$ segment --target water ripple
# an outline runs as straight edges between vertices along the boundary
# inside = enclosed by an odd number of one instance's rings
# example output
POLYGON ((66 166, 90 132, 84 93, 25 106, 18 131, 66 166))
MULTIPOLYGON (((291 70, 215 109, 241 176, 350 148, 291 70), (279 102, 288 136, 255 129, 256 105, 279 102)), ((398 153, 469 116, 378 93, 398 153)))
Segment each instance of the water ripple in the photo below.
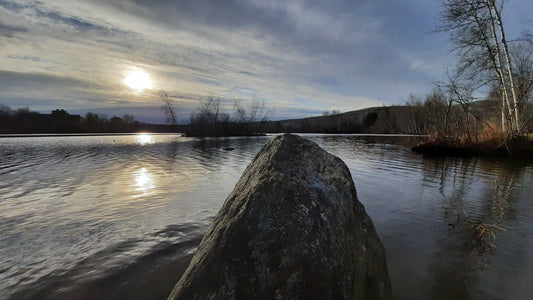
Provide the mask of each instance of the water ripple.
MULTIPOLYGON (((44 295, 54 298, 165 298, 176 279, 175 274, 183 271, 201 236, 246 167, 258 151, 271 137, 200 139, 170 135, 136 136, 138 135, 108 136, 3 138, 0 149, 0 297, 40 298, 44 295)), ((386 249, 394 295, 398 298, 429 298, 446 294, 446 289, 457 291, 485 289, 495 298, 523 292, 524 296, 533 297, 521 285, 514 291, 511 281, 505 281, 500 292, 489 289, 503 278, 533 277, 533 206, 531 199, 533 183, 533 167, 532 163, 455 158, 426 158, 411 153, 409 146, 417 142, 417 137, 385 137, 304 135, 346 162, 355 182, 358 197, 372 218, 386 249), (472 251, 472 224, 495 224, 507 231, 498 232, 497 251, 488 257, 494 267, 480 268, 472 251)))

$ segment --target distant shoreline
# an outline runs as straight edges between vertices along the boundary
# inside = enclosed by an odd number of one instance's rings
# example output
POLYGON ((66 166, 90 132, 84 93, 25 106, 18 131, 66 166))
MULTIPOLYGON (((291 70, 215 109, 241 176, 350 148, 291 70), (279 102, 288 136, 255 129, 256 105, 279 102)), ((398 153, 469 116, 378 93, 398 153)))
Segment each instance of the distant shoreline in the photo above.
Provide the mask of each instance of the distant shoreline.
POLYGON ((533 138, 528 136, 516 139, 505 142, 505 143, 495 139, 483 141, 467 143, 455 143, 447 141, 431 141, 419 144, 413 147, 412 151, 416 153, 431 156, 471 157, 476 156, 502 158, 512 157, 515 158, 533 158, 533 138))
MULTIPOLYGON (((107 133, 103 132, 93 133, 0 133, 0 138, 27 137, 57 137, 80 136, 131 136, 147 134, 148 135, 175 135, 187 137, 197 137, 195 136, 187 136, 180 132, 151 132, 147 131, 143 132, 131 132, 119 133, 113 132, 107 133)), ((311 136, 366 136, 371 137, 375 136, 380 137, 428 137, 428 135, 404 134, 391 134, 369 133, 319 133, 297 132, 292 132, 293 134, 311 136)), ((273 132, 269 133, 265 133, 260 135, 241 135, 219 136, 205 136, 205 138, 243 137, 248 137, 276 135, 282 134, 285 132, 273 132)))
POLYGON ((133 136, 146 134, 153 135, 178 135, 182 136, 184 133, 176 132, 138 132, 118 133, 114 132, 112 133, 24 133, 4 134, 0 134, 0 138, 26 137, 58 137, 81 136, 133 136))

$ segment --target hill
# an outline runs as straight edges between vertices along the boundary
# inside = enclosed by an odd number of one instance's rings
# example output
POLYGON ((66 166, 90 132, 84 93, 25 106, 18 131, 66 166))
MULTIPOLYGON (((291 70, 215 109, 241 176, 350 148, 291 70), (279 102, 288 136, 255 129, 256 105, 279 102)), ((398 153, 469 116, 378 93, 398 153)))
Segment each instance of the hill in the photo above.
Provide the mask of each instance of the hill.
POLYGON ((414 134, 419 133, 413 128, 410 116, 412 112, 412 108, 408 106, 384 106, 382 107, 374 107, 332 115, 312 117, 300 119, 294 119, 264 122, 268 132, 289 132, 312 133, 364 133, 387 134, 414 134))

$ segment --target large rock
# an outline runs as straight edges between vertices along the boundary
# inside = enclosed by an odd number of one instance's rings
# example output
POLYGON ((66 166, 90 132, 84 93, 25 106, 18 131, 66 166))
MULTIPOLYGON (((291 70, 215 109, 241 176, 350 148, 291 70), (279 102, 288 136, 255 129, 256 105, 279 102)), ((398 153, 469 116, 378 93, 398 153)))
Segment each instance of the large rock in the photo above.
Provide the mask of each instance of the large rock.
POLYGON ((294 135, 287 134, 275 138, 263 147, 245 171, 228 197, 200 245, 188 268, 171 293, 169 299, 384 299, 392 297, 384 250, 372 223, 363 206, 357 199, 355 187, 348 168, 340 159, 328 153, 312 142, 294 135))

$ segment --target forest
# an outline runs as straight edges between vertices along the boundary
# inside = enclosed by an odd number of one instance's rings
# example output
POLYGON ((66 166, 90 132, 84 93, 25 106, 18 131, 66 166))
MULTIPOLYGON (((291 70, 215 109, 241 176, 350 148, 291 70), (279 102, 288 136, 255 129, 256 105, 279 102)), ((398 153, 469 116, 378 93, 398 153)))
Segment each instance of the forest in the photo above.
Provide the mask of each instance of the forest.
POLYGON ((125 114, 121 117, 115 116, 109 118, 104 114, 99 115, 91 112, 86 113, 85 116, 70 114, 65 109, 55 109, 49 114, 45 114, 33 111, 26 107, 14 110, 9 107, 4 105, 0 105, 0 134, 28 134, 61 133, 127 133, 143 131, 158 132, 180 132, 179 125, 173 125, 149 124, 137 121, 132 115, 125 114))

